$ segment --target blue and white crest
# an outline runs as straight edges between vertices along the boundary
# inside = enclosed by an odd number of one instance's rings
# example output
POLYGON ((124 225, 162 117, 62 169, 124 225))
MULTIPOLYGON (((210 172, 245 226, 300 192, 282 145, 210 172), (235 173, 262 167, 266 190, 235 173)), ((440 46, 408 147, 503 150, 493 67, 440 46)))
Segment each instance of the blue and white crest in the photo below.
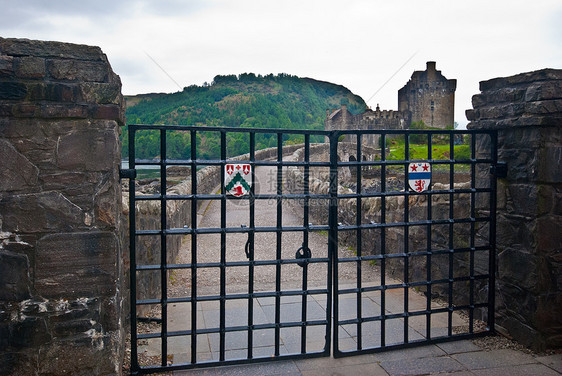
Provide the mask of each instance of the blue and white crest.
POLYGON ((415 162, 409 164, 408 173, 408 177, 409 185, 411 189, 417 192, 422 192, 429 189, 431 182, 431 165, 426 162, 415 162))

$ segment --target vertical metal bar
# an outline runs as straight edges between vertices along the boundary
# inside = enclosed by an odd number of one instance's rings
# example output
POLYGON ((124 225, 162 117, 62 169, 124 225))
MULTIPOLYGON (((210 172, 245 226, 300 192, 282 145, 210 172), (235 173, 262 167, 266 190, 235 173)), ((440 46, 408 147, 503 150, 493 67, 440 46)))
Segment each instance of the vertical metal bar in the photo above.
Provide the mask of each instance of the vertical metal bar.
POLYGON ((194 364, 197 362, 197 261, 197 236, 196 232, 197 226, 197 159, 197 137, 195 130, 191 130, 190 133, 191 159, 191 188, 192 192, 191 211, 191 285, 191 329, 192 333, 191 338, 191 363, 194 364))
MULTIPOLYGON (((386 314, 386 239, 386 231, 385 227, 381 227, 381 271, 381 343, 381 347, 385 347, 385 342, 386 330, 385 326, 386 314)), ((381 218, 380 220, 382 225, 386 224, 386 164, 383 164, 386 160, 386 133, 381 133, 381 162, 383 162, 381 166, 381 218)))
MULTIPOLYGON (((491 332, 495 332, 495 289, 496 267, 496 229, 497 201, 496 197, 497 193, 497 178, 494 174, 490 174, 490 184, 491 188, 490 199, 490 226, 489 241, 490 245, 489 256, 489 271, 488 302, 488 330, 491 332)), ((490 134, 492 163, 496 167, 498 158, 498 136, 497 131, 492 131, 490 134)))
POLYGON ((357 186, 356 191, 357 195, 356 202, 356 226, 358 227, 356 231, 356 250, 357 262, 356 266, 357 276, 356 286, 357 286, 356 300, 357 320, 358 318, 357 327, 357 349, 362 350, 362 295, 361 291, 362 283, 362 231, 360 228, 362 221, 362 201, 361 197, 362 187, 362 170, 361 166, 362 146, 362 134, 358 131, 357 138, 357 160, 358 164, 356 168, 356 184, 357 186))
MULTIPOLYGON (((427 283, 426 288, 426 338, 428 341, 431 337, 431 306, 432 284, 432 273, 431 271, 432 261, 432 196, 431 189, 427 197, 428 206, 427 207, 427 216, 428 224, 426 230, 427 243, 426 254, 426 279, 427 283)), ((432 162, 432 137, 430 133, 428 133, 428 160, 432 162)))
POLYGON ((283 133, 277 133, 277 204, 276 211, 277 215, 276 230, 276 286, 275 309, 275 346, 274 353, 277 358, 280 354, 280 311, 281 299, 280 295, 281 289, 281 273, 282 251, 282 198, 283 168, 282 164, 283 156, 283 133))
MULTIPOLYGON (((310 164, 309 166, 310 158, 310 135, 305 133, 305 142, 304 173, 303 192, 305 196, 303 210, 303 226, 305 229, 303 232, 303 244, 304 250, 309 249, 309 174, 310 164)), ((308 288, 308 264, 306 261, 303 266, 303 275, 302 288, 303 292, 301 306, 301 319, 302 323, 301 328, 301 353, 306 354, 306 344, 307 328, 305 324, 307 317, 307 306, 308 296, 307 292, 308 288)))
POLYGON ((449 197, 449 247, 448 281, 448 332, 447 336, 452 336, 453 303, 453 284, 454 270, 453 272, 454 264, 454 192, 454 141, 452 132, 449 132, 449 141, 450 153, 449 153, 451 161, 449 165, 449 188, 450 190, 449 197))
MULTIPOLYGON (((225 361, 225 308, 226 286, 226 231, 225 233, 226 225, 226 193, 224 187, 221 191, 221 243, 220 266, 220 326, 219 330, 220 334, 219 345, 219 361, 225 361)), ((221 185, 223 185, 225 178, 225 166, 227 157, 226 154, 227 145, 226 140, 226 131, 221 129, 221 185)))
MULTIPOLYGON (((476 164, 472 161, 470 166, 471 168, 471 188, 473 191, 470 196, 470 236, 469 275, 470 279, 469 284, 469 332, 471 335, 474 331, 474 300, 475 278, 474 279, 475 271, 475 229, 476 207, 476 201, 475 199, 476 195, 474 191, 476 187, 476 164)), ((471 158, 473 161, 476 157, 475 150, 476 143, 475 138, 476 138, 475 134, 471 134, 471 158)))
POLYGON ((255 131, 249 131, 250 143, 250 153, 251 177, 251 186, 249 200, 249 231, 248 235, 249 247, 249 260, 248 303, 248 359, 253 359, 253 327, 254 323, 253 319, 254 305, 254 300, 253 296, 254 292, 254 243, 255 239, 254 235, 255 227, 255 183, 256 177, 255 154, 255 131))
POLYGON ((328 321, 326 339, 326 350, 330 348, 330 323, 331 317, 330 306, 333 310, 333 342, 334 354, 339 353, 339 338, 338 334, 339 316, 339 295, 338 272, 338 164, 337 157, 339 131, 332 131, 330 134, 330 161, 329 184, 329 221, 328 244, 328 255, 331 266, 328 268, 329 274, 329 290, 331 289, 328 295, 326 312, 328 321), (332 295, 333 297, 333 308, 332 305, 332 295))
POLYGON ((162 328, 161 333, 162 341, 161 345, 162 351, 162 366, 166 366, 168 353, 167 344, 167 260, 167 241, 166 237, 167 221, 167 206, 166 193, 167 189, 166 174, 166 161, 167 157, 166 142, 166 130, 162 129, 160 132, 160 193, 161 214, 160 237, 161 242, 160 246, 161 266, 160 264, 161 290, 162 328))
MULTIPOLYGON (((130 322, 131 344, 131 371, 136 373, 139 369, 137 346, 137 315, 136 278, 136 208, 135 197, 136 193, 135 184, 135 179, 134 177, 129 180, 129 244, 130 274, 129 278, 130 282, 130 322)), ((135 138, 136 128, 133 124, 128 126, 129 148, 129 169, 135 169, 135 138)))
MULTIPOLYGON (((404 195, 404 221, 405 225, 404 230, 404 268, 403 272, 404 288, 403 292, 404 320, 403 339, 404 343, 408 343, 408 325, 409 297, 408 293, 409 275, 409 259, 410 255, 409 248, 409 195, 404 195)), ((410 159, 409 146, 409 135, 405 135, 405 156, 406 162, 404 166, 405 185, 403 190, 407 193, 409 190, 408 176, 410 159)))

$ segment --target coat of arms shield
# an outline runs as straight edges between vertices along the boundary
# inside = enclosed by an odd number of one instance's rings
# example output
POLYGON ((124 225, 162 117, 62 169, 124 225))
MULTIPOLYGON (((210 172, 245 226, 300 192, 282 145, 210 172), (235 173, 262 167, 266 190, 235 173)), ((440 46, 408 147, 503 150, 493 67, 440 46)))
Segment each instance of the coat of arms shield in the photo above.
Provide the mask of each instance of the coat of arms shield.
POLYGON ((408 173, 408 179, 410 188, 416 192, 422 192, 429 189, 431 181, 431 167, 430 163, 426 162, 416 162, 409 164, 408 173))
POLYGON ((238 197, 244 196, 249 194, 251 189, 251 165, 249 164, 237 163, 239 164, 225 164, 225 175, 224 188, 227 195, 238 197))

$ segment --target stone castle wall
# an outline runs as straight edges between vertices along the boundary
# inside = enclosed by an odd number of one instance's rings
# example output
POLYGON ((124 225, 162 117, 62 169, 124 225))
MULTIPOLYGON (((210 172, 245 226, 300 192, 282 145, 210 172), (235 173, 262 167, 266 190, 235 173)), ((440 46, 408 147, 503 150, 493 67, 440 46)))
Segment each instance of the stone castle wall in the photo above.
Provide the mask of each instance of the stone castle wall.
POLYGON ((121 272, 123 267, 119 232, 121 207, 119 177, 120 146, 119 133, 124 120, 124 111, 120 80, 99 48, 61 43, 0 38, 0 223, 0 372, 4 375, 52 375, 85 374, 108 375, 120 374, 123 349, 121 272))
MULTIPOLYGON (((499 78, 479 83, 481 93, 472 97, 473 109, 466 112, 471 129, 498 129, 498 159, 507 163, 507 177, 498 181, 497 241, 498 276, 496 290, 498 328, 528 346, 538 349, 562 346, 562 135, 562 70, 547 69, 504 78, 499 78)), ((481 144, 483 151, 490 145, 481 144)))

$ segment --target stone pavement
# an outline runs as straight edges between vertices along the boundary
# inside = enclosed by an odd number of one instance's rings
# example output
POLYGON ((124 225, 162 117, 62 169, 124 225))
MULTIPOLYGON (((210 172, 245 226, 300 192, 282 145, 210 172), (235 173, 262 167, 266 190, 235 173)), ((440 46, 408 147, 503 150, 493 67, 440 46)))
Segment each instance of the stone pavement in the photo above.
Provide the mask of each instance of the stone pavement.
POLYGON ((504 375, 515 376, 553 376, 562 374, 562 354, 543 356, 534 356, 524 352, 510 349, 484 350, 469 340, 460 341, 385 352, 334 359, 328 357, 252 364, 180 371, 174 371, 173 376, 190 376, 203 375, 207 376, 238 375, 250 376, 257 375, 300 375, 304 376, 355 375, 391 376, 406 375, 429 375, 433 374, 461 376, 500 376, 504 375))

